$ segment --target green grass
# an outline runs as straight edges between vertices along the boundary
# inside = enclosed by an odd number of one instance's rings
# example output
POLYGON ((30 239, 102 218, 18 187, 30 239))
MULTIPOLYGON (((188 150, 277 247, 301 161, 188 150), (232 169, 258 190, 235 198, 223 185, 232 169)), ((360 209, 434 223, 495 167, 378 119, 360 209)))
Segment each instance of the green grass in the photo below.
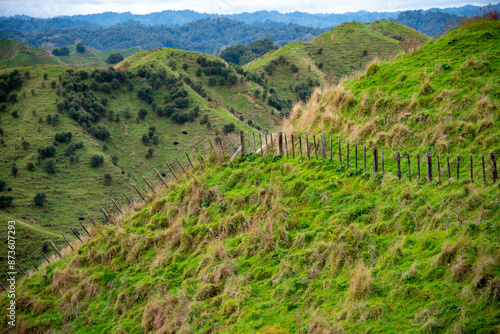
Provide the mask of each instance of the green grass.
POLYGON ((66 328, 76 333, 93 330, 139 332, 187 331, 199 334, 211 330, 223 333, 294 333, 343 330, 347 332, 448 332, 460 330, 470 332, 493 332, 499 328, 499 234, 498 185, 481 186, 453 181, 431 185, 400 181, 388 175, 379 181, 373 178, 366 180, 349 170, 341 171, 336 163, 314 159, 310 161, 263 158, 249 155, 234 168, 229 165, 212 165, 196 168, 193 177, 171 185, 148 204, 129 211, 115 223, 92 230, 95 237, 66 259, 57 262, 22 280, 18 287, 18 327, 27 330, 52 330, 57 333, 66 328))
POLYGON ((323 132, 333 134, 343 140, 393 150, 409 151, 415 153, 421 152, 475 154, 494 152, 498 153, 500 143, 498 134, 500 75, 499 21, 481 21, 462 28, 453 30, 439 39, 425 45, 422 49, 399 56, 394 61, 374 63, 362 74, 335 87, 325 87, 315 94, 307 104, 297 106, 291 118, 294 130, 298 132, 323 132))
POLYGON ((377 21, 366 24, 357 22, 345 23, 328 32, 323 33, 309 43, 297 41, 288 44, 278 50, 272 51, 260 58, 244 66, 246 70, 259 73, 264 72, 265 65, 281 56, 285 57, 289 62, 295 64, 299 69, 298 73, 293 73, 288 66, 279 65, 272 75, 265 74, 268 81, 268 86, 273 88, 283 97, 296 101, 296 94, 293 90, 296 85, 302 82, 306 83, 309 79, 318 80, 320 84, 336 84, 343 78, 357 71, 362 70, 375 58, 382 59, 390 59, 402 50, 398 39, 414 36, 423 43, 427 42, 429 38, 399 23, 386 21, 377 21))

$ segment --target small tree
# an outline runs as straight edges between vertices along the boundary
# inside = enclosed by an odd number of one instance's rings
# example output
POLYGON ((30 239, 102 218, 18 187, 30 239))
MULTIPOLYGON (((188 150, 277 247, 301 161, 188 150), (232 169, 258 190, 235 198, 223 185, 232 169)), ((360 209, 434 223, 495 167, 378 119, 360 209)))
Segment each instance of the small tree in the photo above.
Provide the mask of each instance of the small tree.
POLYGON ((102 165, 104 161, 104 157, 100 155, 93 155, 90 160, 90 163, 91 167, 96 168, 102 165))
POLYGON ((139 119, 143 120, 148 114, 147 110, 143 108, 141 108, 138 113, 138 115, 139 119))
POLYGON ((150 149, 149 147, 148 152, 146 155, 146 159, 147 157, 148 159, 152 157, 153 157, 154 151, 151 147, 150 149))
POLYGON ((0 192, 4 190, 5 188, 6 182, 4 180, 0 180, 0 192))
POLYGON ((116 64, 124 60, 124 57, 119 53, 112 53, 107 59, 108 64, 116 64))
POLYGON ((112 182, 112 176, 108 173, 107 172, 104 176, 104 184, 105 186, 109 186, 112 182))
POLYGON ((18 172, 18 168, 14 163, 11 167, 11 174, 15 177, 17 176, 18 172))
POLYGON ((36 206, 43 206, 46 201, 46 194, 44 193, 38 193, 34 196, 33 201, 36 206))
POLYGON ((55 174, 57 170, 57 168, 56 161, 53 159, 49 159, 44 162, 43 167, 46 173, 51 174, 55 174))
POLYGON ((226 124, 224 125, 222 131, 223 129, 223 132, 227 134, 233 131, 234 131, 235 127, 235 124, 231 122, 231 123, 226 124))
POLYGON ((10 206, 13 200, 13 197, 11 196, 2 196, 4 195, 0 196, 0 210, 1 208, 5 208, 9 206, 10 206))
POLYGON ((83 46, 83 42, 82 44, 81 42, 77 44, 76 47, 76 51, 79 53, 85 53, 85 49, 86 49, 84 45, 83 46))

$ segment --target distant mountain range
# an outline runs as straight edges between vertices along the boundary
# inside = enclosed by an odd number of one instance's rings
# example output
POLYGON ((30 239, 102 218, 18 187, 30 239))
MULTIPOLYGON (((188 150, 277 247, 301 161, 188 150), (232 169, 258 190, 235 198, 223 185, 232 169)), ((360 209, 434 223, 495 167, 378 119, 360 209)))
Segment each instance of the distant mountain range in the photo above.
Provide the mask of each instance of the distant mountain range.
POLYGON ((333 27, 345 22, 353 21, 362 22, 369 22, 382 19, 390 19, 398 21, 399 15, 409 12, 418 12, 424 15, 428 13, 441 13, 459 17, 464 16, 472 16, 482 7, 478 6, 467 5, 462 7, 438 8, 432 8, 427 10, 409 11, 379 12, 358 11, 340 14, 330 13, 321 13, 315 14, 300 12, 281 13, 277 11, 259 11, 251 13, 246 12, 235 14, 217 14, 201 13, 190 10, 169 10, 141 15, 128 12, 123 13, 107 12, 95 14, 64 16, 47 19, 40 19, 22 15, 10 17, 0 17, 0 30, 7 29, 17 30, 22 32, 35 31, 43 32, 49 29, 65 29, 79 27, 87 28, 104 27, 119 25, 138 24, 148 26, 155 26, 160 25, 168 27, 180 26, 190 22, 208 18, 226 18, 251 24, 262 24, 266 25, 279 23, 284 24, 295 24, 312 27, 324 28, 333 27))

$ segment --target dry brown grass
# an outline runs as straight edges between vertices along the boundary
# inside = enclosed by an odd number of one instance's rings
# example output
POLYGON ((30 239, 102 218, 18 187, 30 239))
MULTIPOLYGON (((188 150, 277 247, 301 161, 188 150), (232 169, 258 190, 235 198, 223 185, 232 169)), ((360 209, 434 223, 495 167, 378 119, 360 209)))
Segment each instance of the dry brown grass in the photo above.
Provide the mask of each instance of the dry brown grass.
POLYGON ((464 256, 458 256, 456 260, 454 265, 451 268, 452 274, 454 278, 458 280, 462 279, 468 275, 471 271, 472 267, 468 262, 467 258, 464 256))
POLYGON ((413 53, 418 51, 422 48, 422 44, 418 36, 406 36, 401 42, 400 40, 400 45, 403 50, 404 53, 413 53))
POLYGON ((356 265, 353 276, 352 275, 349 287, 349 292, 350 296, 354 299, 359 298, 364 298, 368 297, 372 289, 372 282, 371 269, 367 266, 360 260, 356 265))

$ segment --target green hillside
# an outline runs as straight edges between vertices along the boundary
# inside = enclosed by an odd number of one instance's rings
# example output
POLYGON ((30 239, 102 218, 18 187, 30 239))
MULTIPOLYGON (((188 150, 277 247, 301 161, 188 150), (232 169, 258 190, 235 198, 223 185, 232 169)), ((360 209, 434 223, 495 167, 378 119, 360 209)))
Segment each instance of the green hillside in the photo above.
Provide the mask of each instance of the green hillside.
POLYGON ((336 83, 342 78, 363 69, 375 58, 387 60, 393 57, 403 50, 399 42, 405 39, 416 38, 421 44, 425 44, 430 38, 416 31, 396 22, 388 21, 376 21, 367 24, 356 22, 341 24, 329 32, 323 33, 309 43, 295 41, 244 66, 244 69, 264 76, 268 86, 273 88, 284 98, 296 101, 299 96, 301 100, 305 100, 315 86, 327 83, 331 84, 336 83))
POLYGON ((285 126, 287 130, 330 133, 349 141, 393 149, 438 152, 484 153, 488 150, 498 152, 500 148, 499 126, 500 112, 500 23, 496 21, 480 21, 452 31, 434 42, 429 42, 420 50, 402 55, 390 62, 373 62, 366 72, 351 80, 343 82, 334 87, 324 87, 312 96, 308 103, 296 105, 290 119, 285 126))
POLYGON ((44 65, 48 64, 61 65, 65 65, 82 68, 100 68, 109 66, 106 61, 109 56, 114 53, 119 53, 125 58, 141 50, 137 47, 124 50, 110 50, 102 51, 86 46, 84 54, 76 52, 76 44, 68 46, 70 52, 69 56, 57 57, 46 50, 27 46, 8 39, 2 39, 0 42, 0 69, 11 68, 30 65, 44 65))
MULTIPOLYGON (((241 76, 215 57, 206 56, 206 61, 217 62, 218 70, 232 74, 236 80, 232 84, 220 82, 221 74, 213 75, 218 80, 214 86, 207 85, 208 77, 203 74, 198 80, 194 72, 202 66, 195 61, 201 54, 175 50, 158 50, 150 52, 143 52, 126 60, 127 70, 77 70, 63 66, 45 65, 0 71, 0 85, 9 82, 19 82, 21 86, 0 97, 4 100, 0 105, 0 180, 6 183, 0 193, 1 199, 13 198, 11 205, 0 208, 1 228, 5 228, 9 217, 20 221, 19 232, 21 236, 18 247, 28 255, 58 234, 57 243, 64 242, 59 232, 70 233, 69 227, 79 227, 78 218, 85 218, 88 213, 103 215, 98 211, 100 204, 109 207, 111 196, 121 203, 127 202, 121 191, 126 190, 131 197, 136 195, 130 184, 135 183, 146 189, 142 176, 156 167, 163 173, 169 173, 164 162, 168 161, 178 167, 175 157, 187 165, 186 152, 194 156, 195 145, 203 153, 209 149, 206 138, 222 137, 228 154, 234 149, 232 142, 238 136, 224 133, 225 125, 234 124, 232 131, 253 129, 250 125, 264 129, 274 129, 279 115, 271 115, 271 107, 251 102, 245 91, 253 89, 254 83, 241 82, 241 76), (47 200, 42 206, 35 205, 34 198, 37 193, 45 193, 47 200), (95 155, 103 156, 103 164, 96 168, 91 167, 91 158, 95 155), (70 142, 56 142, 55 136, 71 133, 70 142), (171 61, 178 61, 177 69, 165 65, 171 61), (46 147, 55 147, 55 154, 45 153, 46 147), (185 71, 183 63, 189 64, 185 71)), ((158 180, 153 174, 150 179, 158 180)), ((1 254, 4 261, 5 249, 1 254)))

